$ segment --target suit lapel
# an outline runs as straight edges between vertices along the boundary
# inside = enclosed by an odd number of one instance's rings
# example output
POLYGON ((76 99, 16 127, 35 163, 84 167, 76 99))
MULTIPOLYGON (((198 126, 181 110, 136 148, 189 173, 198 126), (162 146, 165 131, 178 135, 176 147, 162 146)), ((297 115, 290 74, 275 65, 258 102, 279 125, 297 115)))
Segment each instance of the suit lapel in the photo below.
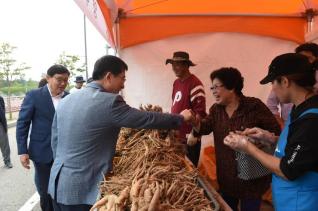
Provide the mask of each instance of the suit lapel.
POLYGON ((54 115, 55 111, 55 109, 53 103, 52 98, 49 91, 47 86, 44 86, 43 89, 43 93, 44 105, 45 103, 47 107, 49 112, 54 115))
POLYGON ((64 93, 62 97, 63 98, 69 94, 68 92, 64 91, 64 93))

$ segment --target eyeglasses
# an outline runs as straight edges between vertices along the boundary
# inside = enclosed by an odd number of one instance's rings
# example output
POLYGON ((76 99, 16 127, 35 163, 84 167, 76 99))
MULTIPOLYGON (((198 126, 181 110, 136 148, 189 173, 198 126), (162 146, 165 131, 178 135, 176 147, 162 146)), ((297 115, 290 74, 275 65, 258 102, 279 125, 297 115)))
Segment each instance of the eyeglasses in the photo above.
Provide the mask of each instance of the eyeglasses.
POLYGON ((209 88, 213 91, 216 90, 218 90, 222 87, 224 87, 224 85, 215 85, 209 88))
POLYGON ((64 83, 67 84, 68 82, 68 78, 52 77, 60 84, 64 83))

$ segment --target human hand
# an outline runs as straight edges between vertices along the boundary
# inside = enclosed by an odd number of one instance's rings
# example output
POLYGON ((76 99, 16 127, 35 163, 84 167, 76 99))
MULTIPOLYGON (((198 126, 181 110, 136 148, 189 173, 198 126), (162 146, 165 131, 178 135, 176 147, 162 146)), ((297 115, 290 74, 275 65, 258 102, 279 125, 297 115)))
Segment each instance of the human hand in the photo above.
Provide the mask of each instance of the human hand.
POLYGON ((184 121, 190 123, 194 122, 195 120, 195 116, 194 112, 190 109, 186 109, 184 110, 179 114, 182 115, 184 117, 184 121))
POLYGON ((199 114, 196 114, 193 122, 191 123, 194 128, 199 128, 201 118, 199 114))
POLYGON ((192 130, 190 134, 187 134, 187 145, 192 146, 193 146, 198 142, 199 138, 200 137, 194 137, 193 132, 192 130))
POLYGON ((274 143, 276 139, 274 134, 266 130, 260 129, 262 128, 255 127, 253 128, 249 128, 245 129, 242 133, 242 135, 245 135, 252 138, 260 141, 263 142, 265 141, 266 142, 274 143))
POLYGON ((248 146, 249 142, 247 137, 242 135, 231 133, 229 135, 224 138, 224 144, 228 146, 237 151, 246 151, 248 146))
POLYGON ((20 161, 23 167, 27 169, 30 169, 30 165, 29 156, 28 154, 23 154, 21 155, 20 156, 20 161))

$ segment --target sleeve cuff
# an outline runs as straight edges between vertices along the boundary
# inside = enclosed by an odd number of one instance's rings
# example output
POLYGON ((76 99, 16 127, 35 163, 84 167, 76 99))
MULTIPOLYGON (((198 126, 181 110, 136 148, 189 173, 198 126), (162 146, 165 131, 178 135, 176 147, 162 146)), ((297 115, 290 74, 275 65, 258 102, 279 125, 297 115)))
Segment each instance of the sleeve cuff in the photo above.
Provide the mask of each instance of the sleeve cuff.
POLYGON ((23 146, 23 149, 21 146, 20 150, 18 146, 18 155, 28 154, 28 150, 25 148, 25 150, 23 146))

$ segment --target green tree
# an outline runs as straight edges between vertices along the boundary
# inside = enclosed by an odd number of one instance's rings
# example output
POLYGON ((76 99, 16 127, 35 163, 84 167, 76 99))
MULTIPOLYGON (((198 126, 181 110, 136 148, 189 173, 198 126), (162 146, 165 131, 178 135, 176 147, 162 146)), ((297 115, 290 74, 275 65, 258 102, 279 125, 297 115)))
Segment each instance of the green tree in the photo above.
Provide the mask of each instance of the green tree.
POLYGON ((71 77, 78 74, 83 72, 86 70, 85 65, 85 63, 81 63, 80 58, 79 56, 75 55, 69 55, 64 52, 63 51, 61 55, 60 53, 58 60, 57 59, 57 63, 62 65, 66 67, 70 72, 71 73, 71 77))
POLYGON ((11 102, 11 85, 13 80, 18 79, 23 79, 25 75, 23 74, 24 70, 31 68, 25 65, 27 64, 23 63, 19 63, 19 65, 16 60, 13 57, 13 51, 17 48, 13 46, 12 46, 8 43, 1 43, 0 46, 0 79, 2 79, 6 80, 6 83, 8 87, 7 92, 7 102, 10 114, 8 118, 12 119, 11 102))

